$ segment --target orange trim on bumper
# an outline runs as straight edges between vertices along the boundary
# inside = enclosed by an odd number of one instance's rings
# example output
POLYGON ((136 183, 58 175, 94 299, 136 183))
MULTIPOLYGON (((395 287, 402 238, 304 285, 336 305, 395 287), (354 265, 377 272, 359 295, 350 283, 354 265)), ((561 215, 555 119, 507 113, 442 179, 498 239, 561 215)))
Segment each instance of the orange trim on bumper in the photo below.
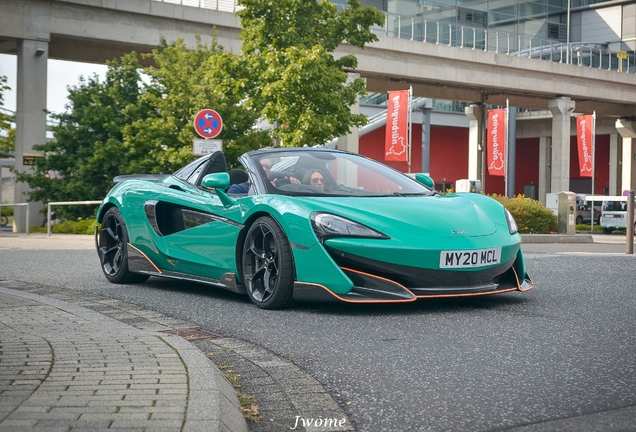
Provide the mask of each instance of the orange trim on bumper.
POLYGON ((151 265, 156 269, 159 274, 163 273, 162 272, 152 261, 148 256, 139 249, 132 245, 133 244, 128 243, 128 246, 132 247, 134 249, 146 258, 151 265))

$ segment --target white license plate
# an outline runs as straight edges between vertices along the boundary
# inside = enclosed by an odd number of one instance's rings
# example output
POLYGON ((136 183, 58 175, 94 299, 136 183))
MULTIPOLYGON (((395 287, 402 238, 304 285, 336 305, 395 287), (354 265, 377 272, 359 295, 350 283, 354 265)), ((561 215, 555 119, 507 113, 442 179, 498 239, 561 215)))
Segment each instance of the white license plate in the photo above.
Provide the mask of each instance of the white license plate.
POLYGON ((486 266, 499 264, 501 260, 501 247, 496 248, 476 250, 454 251, 442 251, 440 255, 440 259, 439 268, 469 268, 486 266))

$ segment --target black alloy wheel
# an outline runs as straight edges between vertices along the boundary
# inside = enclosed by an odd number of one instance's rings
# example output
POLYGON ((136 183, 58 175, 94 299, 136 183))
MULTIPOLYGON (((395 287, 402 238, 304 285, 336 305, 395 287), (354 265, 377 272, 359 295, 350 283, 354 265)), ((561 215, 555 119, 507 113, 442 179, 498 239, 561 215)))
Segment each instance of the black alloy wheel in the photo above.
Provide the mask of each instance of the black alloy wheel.
POLYGON ((243 278, 249 296, 252 302, 260 308, 267 309, 277 309, 289 307, 293 302, 294 268, 290 244, 281 227, 270 217, 265 216, 256 220, 249 229, 244 243, 242 261, 243 278))
POLYGON ((111 207, 106 213, 103 218, 99 238, 99 242, 97 250, 105 277, 111 282, 116 284, 141 283, 148 279, 149 275, 136 274, 129 271, 128 266, 127 248, 128 238, 127 231, 120 211, 115 207, 111 207))

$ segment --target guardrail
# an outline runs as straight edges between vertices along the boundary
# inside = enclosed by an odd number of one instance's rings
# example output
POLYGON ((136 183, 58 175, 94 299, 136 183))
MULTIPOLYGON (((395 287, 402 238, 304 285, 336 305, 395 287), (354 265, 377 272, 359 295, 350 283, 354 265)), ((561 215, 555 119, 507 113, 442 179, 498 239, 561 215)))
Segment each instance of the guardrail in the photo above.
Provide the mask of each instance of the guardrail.
POLYGON ((12 204, 0 204, 0 208, 5 207, 7 207, 26 206, 26 235, 29 235, 29 218, 30 214, 29 209, 29 203, 14 203, 12 204))
POLYGON ((587 43, 562 43, 543 38, 504 32, 486 28, 468 27, 452 23, 424 19, 420 16, 410 16, 406 17, 391 13, 385 13, 385 26, 373 26, 373 32, 379 35, 423 42, 520 57, 531 58, 586 67, 629 73, 636 73, 635 57, 631 54, 624 58, 619 58, 617 53, 610 52, 605 44, 587 43))
MULTIPOLYGON (((51 236, 51 215, 52 211, 51 210, 53 206, 68 205, 94 205, 101 204, 103 201, 67 201, 65 202, 49 202, 47 205, 47 236, 51 236)), ((28 227, 27 232, 28 234, 28 227)))
MULTIPOLYGON (((610 52, 606 44, 586 43, 561 43, 550 39, 505 32, 486 28, 469 27, 443 21, 429 20, 417 15, 405 16, 393 13, 384 12, 385 18, 384 26, 375 26, 371 29, 378 35, 418 41, 520 57, 524 57, 625 73, 636 73, 636 55, 624 53, 625 58, 619 58, 619 54, 610 52)), ((236 5, 236 0, 152 0, 160 2, 235 13, 243 7, 236 5)), ((343 9, 344 5, 337 5, 339 9, 343 9)))
POLYGON ((174 4, 186 6, 196 7, 227 12, 235 12, 242 8, 236 4, 236 1, 232 0, 153 0, 165 3, 174 4))

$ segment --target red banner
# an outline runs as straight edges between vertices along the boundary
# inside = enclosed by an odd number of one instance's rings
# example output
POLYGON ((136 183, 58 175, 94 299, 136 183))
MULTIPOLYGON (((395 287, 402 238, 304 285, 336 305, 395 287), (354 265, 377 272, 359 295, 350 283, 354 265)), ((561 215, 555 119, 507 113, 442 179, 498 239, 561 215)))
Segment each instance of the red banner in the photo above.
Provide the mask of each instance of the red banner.
POLYGON ((505 164, 506 156, 505 154, 507 138, 506 121, 506 109, 497 109, 495 110, 490 110, 488 114, 487 155, 488 174, 494 176, 505 176, 505 164))
POLYGON ((409 90, 402 90, 400 91, 392 91, 388 92, 388 100, 387 119, 385 141, 385 161, 407 161, 408 153, 407 119, 409 102, 409 90))
POLYGON ((593 137, 593 124, 594 120, 592 115, 582 115, 576 117, 577 133, 578 155, 580 171, 580 177, 592 177, 593 161, 592 155, 593 137))

